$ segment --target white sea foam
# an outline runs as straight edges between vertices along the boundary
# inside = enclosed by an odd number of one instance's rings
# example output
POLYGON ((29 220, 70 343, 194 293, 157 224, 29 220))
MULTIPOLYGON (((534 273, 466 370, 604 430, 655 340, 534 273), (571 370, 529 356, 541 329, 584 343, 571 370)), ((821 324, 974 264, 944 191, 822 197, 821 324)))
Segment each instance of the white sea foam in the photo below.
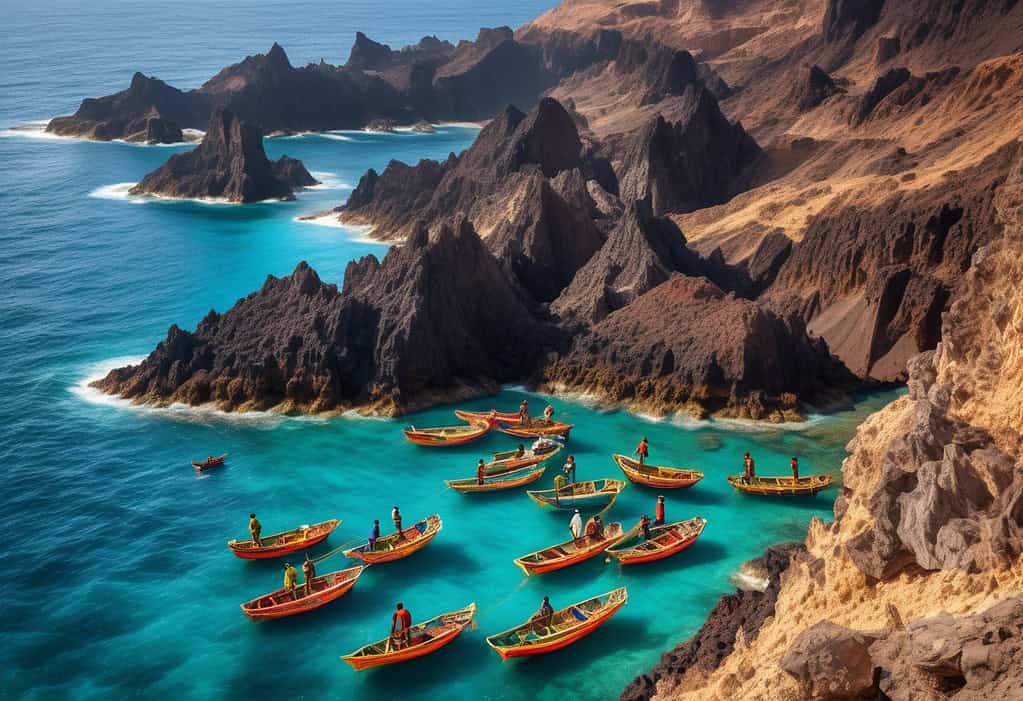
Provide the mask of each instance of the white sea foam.
POLYGON ((102 140, 90 139, 86 137, 73 135, 63 135, 47 132, 46 127, 50 120, 34 120, 21 125, 0 129, 0 137, 9 138, 26 138, 47 140, 74 141, 93 143, 113 143, 137 147, 178 147, 195 145, 195 141, 200 140, 204 136, 204 132, 192 129, 184 129, 182 133, 191 138, 181 142, 165 143, 130 142, 123 139, 102 140))
POLYGON ((329 211, 318 216, 312 217, 296 217, 292 220, 296 222, 341 229, 349 233, 350 240, 360 243, 374 244, 386 246, 401 245, 373 238, 369 235, 375 227, 368 225, 362 225, 344 224, 339 221, 336 213, 329 211))
POLYGON ((232 201, 225 198, 196 198, 172 197, 149 193, 138 195, 133 195, 128 191, 138 183, 116 183, 111 185, 101 186, 89 192, 87 196, 95 198, 127 201, 135 204, 152 203, 161 203, 166 204, 186 202, 212 206, 242 206, 246 204, 274 204, 291 201, 284 199, 265 200, 255 203, 244 203, 232 201))
POLYGON ((179 403, 166 406, 141 405, 120 397, 107 394, 91 386, 91 383, 106 376, 112 369, 140 363, 146 356, 127 356, 102 361, 83 368, 83 377, 69 388, 70 392, 83 401, 93 404, 160 418, 193 423, 223 423, 240 424, 260 428, 274 428, 285 422, 304 422, 325 423, 329 417, 313 415, 290 416, 272 411, 227 412, 210 405, 193 406, 179 403))
POLYGON ((131 195, 130 190, 138 183, 129 182, 127 183, 118 183, 99 187, 88 193, 88 197, 102 199, 129 201, 136 204, 141 204, 145 202, 145 198, 140 196, 131 195))
POLYGON ((456 127, 465 128, 482 129, 483 125, 479 123, 471 122, 442 122, 432 125, 435 127, 456 127))
POLYGON ((324 132, 318 135, 327 139, 342 141, 356 141, 352 137, 341 133, 333 132, 324 132))
POLYGON ((765 592, 770 583, 769 578, 765 576, 764 572, 756 570, 747 563, 744 563, 739 570, 731 575, 730 580, 733 585, 738 589, 745 591, 750 591, 765 592))
POLYGON ((326 171, 311 171, 310 174, 317 180, 321 182, 317 185, 310 186, 304 189, 344 190, 349 190, 353 189, 352 185, 343 181, 334 173, 326 171))

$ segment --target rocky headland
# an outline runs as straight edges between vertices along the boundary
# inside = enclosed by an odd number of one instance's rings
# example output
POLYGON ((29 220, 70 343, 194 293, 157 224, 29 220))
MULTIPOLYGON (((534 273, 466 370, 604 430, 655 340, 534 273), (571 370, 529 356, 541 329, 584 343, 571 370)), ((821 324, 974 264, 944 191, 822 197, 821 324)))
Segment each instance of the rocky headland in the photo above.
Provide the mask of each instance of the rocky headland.
POLYGON ((243 203, 294 198, 294 190, 318 184, 299 160, 283 156, 276 161, 270 161, 265 154, 262 131, 256 126, 243 122, 229 110, 217 109, 211 117, 202 142, 191 152, 171 156, 166 163, 147 175, 129 191, 133 195, 153 195, 172 198, 203 199, 243 203))

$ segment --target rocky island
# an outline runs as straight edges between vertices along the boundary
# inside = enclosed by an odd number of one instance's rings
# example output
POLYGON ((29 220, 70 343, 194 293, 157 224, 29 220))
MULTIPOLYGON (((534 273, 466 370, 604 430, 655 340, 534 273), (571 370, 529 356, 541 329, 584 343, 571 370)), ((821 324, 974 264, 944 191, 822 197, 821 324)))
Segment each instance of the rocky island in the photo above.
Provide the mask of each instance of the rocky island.
POLYGON ((203 199, 244 203, 272 200, 293 199, 295 189, 319 184, 305 168, 301 161, 284 156, 272 162, 266 156, 262 142, 263 136, 260 129, 237 118, 230 110, 217 109, 211 117, 202 142, 191 152, 171 156, 165 164, 149 174, 129 191, 133 195, 153 195, 172 198, 203 199))

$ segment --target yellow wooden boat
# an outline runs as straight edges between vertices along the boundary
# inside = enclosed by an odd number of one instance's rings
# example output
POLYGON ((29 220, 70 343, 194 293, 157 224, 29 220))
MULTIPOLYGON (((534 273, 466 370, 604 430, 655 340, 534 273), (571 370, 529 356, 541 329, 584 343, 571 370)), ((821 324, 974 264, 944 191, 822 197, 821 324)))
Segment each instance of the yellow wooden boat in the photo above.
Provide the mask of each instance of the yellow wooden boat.
POLYGON ((833 477, 830 473, 802 476, 797 479, 792 477, 778 476, 755 476, 752 481, 746 482, 744 475, 729 475, 726 480, 738 491, 749 494, 772 496, 805 496, 814 495, 830 486, 833 482, 833 477))
POLYGON ((583 510, 598 511, 610 507, 627 484, 624 480, 608 479, 600 479, 567 484, 559 490, 551 489, 547 490, 527 491, 527 495, 535 502, 543 508, 559 510, 570 510, 578 508, 583 510))
POLYGON ((681 469, 670 467, 639 463, 639 461, 616 453, 612 458, 628 479, 635 483, 660 489, 674 489, 691 487, 704 477, 703 472, 693 469, 681 469))
POLYGON ((427 546, 442 529, 442 521, 439 515, 432 515, 402 530, 379 538, 375 541, 375 547, 371 549, 368 542, 355 548, 344 551, 346 557, 362 560, 368 564, 373 564, 397 560, 411 555, 427 546))

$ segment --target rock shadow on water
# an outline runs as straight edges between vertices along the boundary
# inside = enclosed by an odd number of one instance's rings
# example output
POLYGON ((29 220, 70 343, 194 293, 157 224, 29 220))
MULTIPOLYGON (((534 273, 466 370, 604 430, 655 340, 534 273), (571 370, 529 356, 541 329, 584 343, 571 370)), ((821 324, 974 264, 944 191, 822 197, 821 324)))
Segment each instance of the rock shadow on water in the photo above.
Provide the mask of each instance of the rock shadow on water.
POLYGON ((695 568, 725 559, 729 556, 729 551, 725 546, 712 540, 705 540, 701 539, 682 551, 661 560, 651 562, 625 566, 617 565, 625 579, 645 580, 654 577, 661 577, 669 573, 695 568))
POLYGON ((644 620, 628 616, 628 604, 618 614, 582 639, 567 647, 551 653, 531 657, 510 659, 504 665, 510 675, 527 677, 541 681, 555 678, 560 675, 574 673, 600 659, 612 659, 615 654, 632 641, 642 641, 647 637, 650 627, 644 620))

